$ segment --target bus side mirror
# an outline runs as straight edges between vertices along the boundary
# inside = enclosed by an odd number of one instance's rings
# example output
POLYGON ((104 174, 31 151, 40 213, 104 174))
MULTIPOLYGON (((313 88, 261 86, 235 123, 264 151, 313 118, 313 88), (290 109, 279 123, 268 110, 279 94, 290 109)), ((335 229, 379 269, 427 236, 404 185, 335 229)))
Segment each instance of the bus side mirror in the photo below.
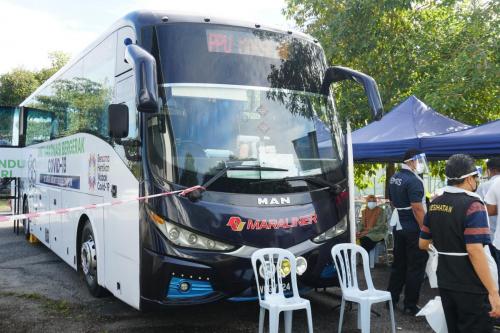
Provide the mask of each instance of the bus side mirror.
POLYGON ((136 104, 138 112, 154 113, 158 112, 158 90, 157 79, 156 62, 153 56, 138 45, 132 44, 127 44, 125 51, 125 61, 133 66, 135 75, 136 89, 136 104))
POLYGON ((129 111, 127 105, 123 104, 110 104, 108 108, 108 114, 109 134, 111 138, 116 139, 120 139, 124 138, 128 136, 129 120, 129 111))
POLYGON ((374 120, 380 120, 383 115, 383 106, 377 84, 374 79, 370 76, 352 69, 338 66, 327 68, 321 90, 322 94, 328 95, 330 86, 333 83, 349 79, 363 85, 367 97, 372 114, 374 120))

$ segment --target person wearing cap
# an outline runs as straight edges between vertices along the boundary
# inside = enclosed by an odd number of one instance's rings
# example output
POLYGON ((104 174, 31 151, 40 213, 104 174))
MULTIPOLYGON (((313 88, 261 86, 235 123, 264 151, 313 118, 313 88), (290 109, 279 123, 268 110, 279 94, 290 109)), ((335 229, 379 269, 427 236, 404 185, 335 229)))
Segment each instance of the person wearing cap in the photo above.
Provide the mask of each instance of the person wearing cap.
POLYGON ((390 178, 389 196, 394 209, 391 219, 391 226, 393 226, 394 244, 394 258, 388 286, 388 290, 391 294, 394 306, 396 306, 404 286, 404 313, 414 315, 420 310, 417 305, 424 276, 426 261, 428 257, 427 252, 419 249, 418 244, 420 228, 423 223, 425 212, 425 194, 423 181, 420 175, 428 170, 424 153, 416 149, 410 149, 405 153, 401 169, 390 178))
POLYGON ((425 217, 420 236, 419 245, 420 249, 429 250, 431 242, 438 254, 437 281, 447 325, 449 332, 460 332, 469 333, 492 332, 493 328, 492 317, 500 317, 500 300, 496 272, 496 267, 490 269, 490 264, 495 264, 489 253, 489 249, 486 245, 490 242, 490 236, 486 208, 479 195, 475 192, 479 183, 479 172, 475 165, 475 161, 467 155, 459 154, 450 157, 446 164, 445 172, 447 179, 447 184, 442 195, 433 200, 425 217))
POLYGON ((387 232, 387 227, 382 208, 377 205, 377 198, 373 195, 367 195, 366 200, 367 208, 362 211, 361 216, 362 229, 355 235, 360 241, 360 245, 369 253, 376 245, 376 244, 384 239, 387 232))

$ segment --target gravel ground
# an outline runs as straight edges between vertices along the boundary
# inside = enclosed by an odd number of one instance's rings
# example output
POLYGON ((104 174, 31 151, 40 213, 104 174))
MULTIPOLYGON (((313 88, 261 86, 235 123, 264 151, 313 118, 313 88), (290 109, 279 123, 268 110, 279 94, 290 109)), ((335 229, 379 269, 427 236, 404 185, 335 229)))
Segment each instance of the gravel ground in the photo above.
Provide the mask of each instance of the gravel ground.
MULTIPOLYGON (((10 223, 4 224, 0 227, 0 332, 205 332, 257 332, 259 303, 253 302, 238 303, 222 302, 201 306, 167 309, 159 312, 143 313, 132 308, 111 296, 97 299, 89 295, 82 279, 77 273, 43 245, 26 243, 23 236, 16 236, 12 231, 10 223)), ((311 292, 303 296, 311 300, 315 332, 331 332, 337 330, 339 314, 339 309, 334 307, 339 304, 340 289, 331 287, 325 291, 311 292)), ((398 331, 405 332, 431 332, 424 318, 407 316, 397 309, 396 320, 398 331)), ((377 332, 390 332, 389 315, 384 305, 376 305, 372 308, 379 313, 382 317, 372 316, 372 331, 377 332)), ((372 273, 375 286, 381 289, 386 288, 389 270, 385 265, 378 265, 372 273)), ((346 312, 343 332, 356 332, 356 310, 346 312)), ((294 332, 307 332, 305 313, 296 312, 293 323, 294 332)), ((420 304, 425 304, 435 293, 425 283, 420 304)))

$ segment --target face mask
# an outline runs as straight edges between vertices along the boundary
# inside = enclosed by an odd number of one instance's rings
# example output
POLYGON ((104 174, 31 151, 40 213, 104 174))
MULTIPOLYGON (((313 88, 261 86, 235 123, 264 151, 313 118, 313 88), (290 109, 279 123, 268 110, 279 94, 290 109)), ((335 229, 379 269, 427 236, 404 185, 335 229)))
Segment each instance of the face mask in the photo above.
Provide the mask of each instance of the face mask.
POLYGON ((369 209, 374 209, 377 205, 377 203, 375 202, 369 202, 368 201, 367 206, 369 209))
POLYGON ((479 185, 479 177, 475 177, 474 180, 475 186, 472 191, 472 192, 476 192, 479 185))

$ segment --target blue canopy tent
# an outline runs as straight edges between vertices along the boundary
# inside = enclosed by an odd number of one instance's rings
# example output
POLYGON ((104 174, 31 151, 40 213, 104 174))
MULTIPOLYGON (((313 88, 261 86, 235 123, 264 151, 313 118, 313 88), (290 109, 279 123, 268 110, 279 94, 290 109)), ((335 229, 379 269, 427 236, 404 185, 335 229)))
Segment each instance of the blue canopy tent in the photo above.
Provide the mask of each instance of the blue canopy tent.
POLYGON ((423 137, 421 143, 423 149, 428 157, 432 159, 447 159, 450 155, 460 153, 468 154, 476 158, 487 158, 493 155, 500 155, 500 120, 496 120, 482 125, 463 130, 458 132, 430 137, 423 137))
POLYGON ((410 96, 381 119, 353 132, 352 135, 354 155, 354 160, 358 162, 400 162, 405 151, 410 148, 418 148, 422 149, 422 139, 426 137, 430 137, 442 134, 455 132, 469 128, 469 126, 449 118, 438 113, 414 96, 410 96))

